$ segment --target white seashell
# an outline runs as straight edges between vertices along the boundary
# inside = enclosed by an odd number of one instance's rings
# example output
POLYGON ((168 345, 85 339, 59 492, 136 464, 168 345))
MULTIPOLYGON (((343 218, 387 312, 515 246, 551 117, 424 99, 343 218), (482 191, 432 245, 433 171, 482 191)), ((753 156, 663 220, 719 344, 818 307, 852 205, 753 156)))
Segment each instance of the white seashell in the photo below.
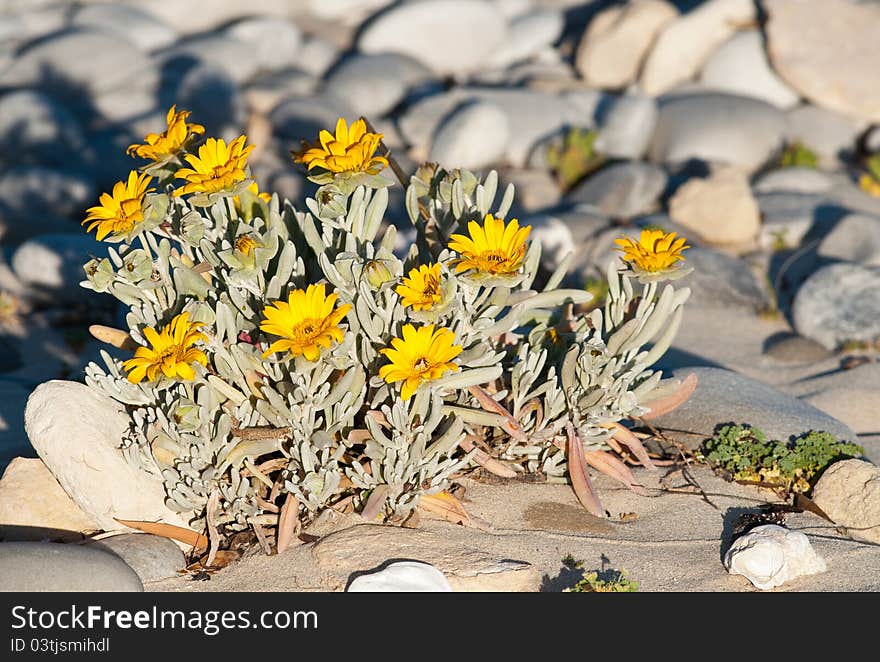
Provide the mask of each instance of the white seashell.
POLYGON ((724 565, 731 574, 744 576, 759 589, 768 589, 776 587, 796 577, 824 572, 827 568, 825 562, 813 549, 806 535, 775 525, 765 525, 756 527, 735 541, 725 556, 724 565))
POLYGON ((358 576, 349 585, 346 592, 452 592, 452 588, 443 573, 431 565, 426 563, 411 561, 402 561, 393 563, 379 571, 358 576))

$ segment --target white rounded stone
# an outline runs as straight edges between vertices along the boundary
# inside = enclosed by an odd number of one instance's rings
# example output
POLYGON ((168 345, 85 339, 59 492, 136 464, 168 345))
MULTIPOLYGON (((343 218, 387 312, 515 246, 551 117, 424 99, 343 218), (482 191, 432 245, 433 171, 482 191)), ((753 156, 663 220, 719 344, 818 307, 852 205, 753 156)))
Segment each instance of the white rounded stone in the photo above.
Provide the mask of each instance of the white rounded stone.
POLYGON ((442 74, 468 73, 480 69, 506 38, 507 26, 505 18, 495 6, 482 0, 425 0, 396 5, 372 19, 360 34, 357 47, 364 53, 396 52, 419 60, 436 72, 442 74))
POLYGON ((523 225, 531 225, 531 231, 529 235, 529 240, 540 242, 542 248, 541 257, 542 264, 549 270, 555 269, 568 254, 573 253, 576 248, 572 232, 564 222, 554 216, 546 214, 536 214, 521 220, 523 225))
POLYGON ((785 125, 783 112, 771 105, 756 99, 713 92, 678 96, 662 100, 659 106, 659 115, 650 150, 650 157, 654 162, 681 163, 693 159, 738 165, 753 170, 764 164, 781 145, 785 125))
POLYGON ((658 116, 657 104, 654 99, 637 95, 622 95, 612 101, 600 121, 601 126, 594 145, 599 153, 610 157, 624 159, 641 159, 645 154, 652 139, 658 116))
POLYGON ((488 65, 503 67, 533 57, 547 47, 552 45, 561 36, 565 23, 561 10, 546 8, 538 8, 513 19, 510 24, 507 38, 491 56, 488 65))
POLYGON ((126 460, 120 450, 123 435, 128 428, 129 420, 121 405, 108 397, 80 383, 57 380, 52 380, 37 387, 28 400, 25 412, 25 428, 32 444, 49 469, 73 501, 102 528, 109 531, 126 528, 115 520, 164 522, 186 527, 184 519, 165 505, 165 492, 162 480, 135 467, 126 460))
POLYGON ((758 205, 751 193, 748 180, 739 168, 730 167, 721 169, 706 179, 691 179, 681 186, 669 202, 669 214, 672 220, 690 230, 705 241, 715 244, 744 244, 757 238, 761 223, 758 205))
POLYGON ((880 50, 877 39, 880 28, 880 7, 873 4, 857 5, 847 0, 767 0, 763 3, 768 15, 767 32, 770 58, 777 73, 790 85, 816 104, 835 111, 880 123, 880 87, 876 83, 876 73, 880 68, 880 50))
POLYGON ((763 590, 773 588, 798 577, 824 572, 827 568, 825 561, 814 551, 806 535, 775 525, 762 525, 755 528, 737 539, 725 555, 724 564, 731 574, 744 576, 756 587, 763 590))
POLYGON ((149 89, 158 84, 158 73, 152 61, 128 39, 121 36, 93 29, 76 29, 59 33, 33 43, 20 52, 13 63, 0 79, 0 86, 39 86, 51 92, 68 94, 71 86, 94 95, 135 84, 140 89, 149 89))
POLYGON ((581 40, 575 56, 575 67, 588 83, 603 88, 622 88, 635 81, 645 57, 661 30, 678 16, 676 8, 665 0, 646 0, 642 2, 607 8, 594 17, 581 40))
POLYGON ((452 588, 443 573, 430 564, 413 561, 402 561, 389 564, 385 569, 371 573, 360 575, 351 581, 346 592, 452 592, 452 588))
POLYGON ((367 117, 374 118, 384 115, 402 101, 410 88, 431 79, 434 74, 418 61, 410 57, 394 53, 382 53, 373 55, 357 54, 347 58, 334 68, 325 81, 325 92, 338 98, 345 102, 355 111, 367 117))
POLYGON ((798 104, 800 98, 799 94, 778 77, 770 66, 764 46, 764 39, 760 30, 750 30, 737 33, 714 53, 703 68, 699 80, 706 88, 760 99, 782 109, 788 109, 798 104))
POLYGON ((103 30, 121 36, 130 41, 143 51, 148 52, 169 46, 177 39, 177 33, 167 24, 146 11, 128 5, 107 3, 87 5, 78 9, 71 20, 71 25, 103 30))
POLYGON ((504 111, 493 104, 484 102, 477 102, 462 107, 454 112, 437 130, 429 155, 429 161, 437 162, 447 168, 458 168, 477 169, 490 165, 502 157, 507 146, 509 131, 508 118, 504 111))
POLYGON ((640 81, 642 89, 649 95, 658 95, 693 77, 715 49, 732 36, 738 24, 747 24, 755 19, 756 9, 754 0, 710 0, 672 22, 661 32, 643 67, 640 81))
POLYGON ((849 534, 854 538, 880 544, 880 467, 859 459, 850 459, 834 463, 826 470, 814 487, 813 498, 816 504, 837 524, 847 528, 849 534))
POLYGON ((298 56, 302 41, 302 33, 294 23, 276 18, 262 17, 254 17, 239 21, 225 30, 228 35, 248 45, 251 51, 251 56, 259 65, 261 71, 276 71, 289 67, 298 66, 298 56))

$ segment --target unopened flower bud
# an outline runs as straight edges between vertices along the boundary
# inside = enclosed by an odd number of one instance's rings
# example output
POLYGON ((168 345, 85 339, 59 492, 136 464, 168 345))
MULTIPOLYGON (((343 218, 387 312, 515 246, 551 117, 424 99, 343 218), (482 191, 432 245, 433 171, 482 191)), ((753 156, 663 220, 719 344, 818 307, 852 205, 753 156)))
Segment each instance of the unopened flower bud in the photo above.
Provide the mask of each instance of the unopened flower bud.
POLYGON ((364 265, 364 272, 369 283, 373 288, 377 289, 381 288, 384 284, 391 282, 394 278, 393 274, 383 261, 379 260, 371 260, 364 265))

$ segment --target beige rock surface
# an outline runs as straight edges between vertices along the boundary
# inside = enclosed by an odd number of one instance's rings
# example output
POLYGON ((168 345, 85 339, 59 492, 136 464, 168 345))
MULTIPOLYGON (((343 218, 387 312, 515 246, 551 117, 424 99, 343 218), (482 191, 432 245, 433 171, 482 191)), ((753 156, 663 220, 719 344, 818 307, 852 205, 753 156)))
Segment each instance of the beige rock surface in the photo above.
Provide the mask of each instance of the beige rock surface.
POLYGON ((622 7, 611 7, 601 12, 592 20, 579 45, 575 58, 575 67, 588 83, 599 88, 623 88, 636 79, 643 61, 659 32, 679 15, 674 6, 664 0, 644 0, 637 2, 632 2, 622 7))
POLYGON ((180 526, 187 525, 180 516, 166 507, 164 489, 161 480, 137 469, 127 462, 119 449, 128 420, 118 403, 80 383, 52 379, 38 386, 30 396, 25 412, 25 428, 32 444, 51 472, 74 502, 102 528, 109 531, 124 528, 115 519, 142 521, 162 521, 180 526))
POLYGON ((755 3, 751 0, 709 0, 666 26, 657 39, 643 67, 640 83, 646 93, 653 96, 659 95, 688 80, 696 74, 710 55, 740 27, 747 25, 755 19, 755 3))
POLYGON ((325 584, 335 589, 343 587, 353 573, 375 569, 390 559, 423 561, 430 564, 445 574, 454 591, 536 591, 540 585, 540 577, 529 563, 500 558, 485 550, 478 544, 463 546, 452 544, 444 534, 427 530, 369 524, 360 524, 326 536, 316 543, 311 551, 316 567, 326 573, 325 584))
POLYGON ((716 245, 747 245, 756 238, 760 228, 760 213, 757 203, 752 195, 746 175, 738 168, 726 167, 715 172, 707 179, 691 179, 679 188, 669 202, 669 213, 672 220, 691 230, 703 240, 716 245))
POLYGON ((880 68, 880 49, 877 36, 880 31, 880 8, 871 3, 858 5, 848 0, 766 0, 763 4, 769 18, 766 29, 770 59, 775 70, 790 85, 819 106, 876 122, 880 120, 880 87, 876 83, 876 73, 880 68))
POLYGON ((47 539, 69 541, 83 539, 82 532, 93 531, 100 527, 73 502, 58 482, 40 459, 16 457, 9 464, 0 479, 0 539, 8 541, 43 540, 47 539))
POLYGON ((839 461, 827 469, 815 486, 813 492, 813 500, 834 522, 846 528, 847 533, 856 539, 880 544, 880 467, 858 459, 839 461))

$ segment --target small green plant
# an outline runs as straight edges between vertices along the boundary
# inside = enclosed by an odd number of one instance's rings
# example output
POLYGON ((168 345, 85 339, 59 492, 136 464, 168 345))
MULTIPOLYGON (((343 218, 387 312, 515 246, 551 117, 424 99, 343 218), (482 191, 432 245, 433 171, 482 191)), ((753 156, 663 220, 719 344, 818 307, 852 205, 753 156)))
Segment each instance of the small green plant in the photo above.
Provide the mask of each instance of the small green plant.
POLYGON ((604 577, 600 578, 600 573, 596 572, 583 572, 583 578, 572 587, 564 589, 564 592, 638 592, 639 583, 632 580, 627 577, 626 570, 616 571, 612 570, 601 573, 604 577))
POLYGON ((868 157, 864 164, 866 171, 859 179, 860 188, 870 195, 880 196, 880 152, 868 157))
POLYGON ((788 443, 768 439, 761 430, 747 426, 727 425, 719 429, 715 436, 704 443, 703 459, 707 460, 710 464, 731 474, 734 480, 761 482, 791 492, 806 493, 828 465, 842 458, 860 456, 864 451, 859 445, 839 441, 828 432, 810 431, 788 443))
POLYGON ((793 142, 786 146, 780 158, 779 165, 784 168, 793 167, 797 167, 815 169, 818 167, 818 157, 816 153, 801 143, 799 142, 793 142))
POLYGON ((585 177, 599 168, 604 161, 604 157, 595 151, 595 141, 598 135, 598 131, 580 128, 572 128, 558 141, 551 144, 547 151, 547 161, 562 188, 568 190, 585 177))

